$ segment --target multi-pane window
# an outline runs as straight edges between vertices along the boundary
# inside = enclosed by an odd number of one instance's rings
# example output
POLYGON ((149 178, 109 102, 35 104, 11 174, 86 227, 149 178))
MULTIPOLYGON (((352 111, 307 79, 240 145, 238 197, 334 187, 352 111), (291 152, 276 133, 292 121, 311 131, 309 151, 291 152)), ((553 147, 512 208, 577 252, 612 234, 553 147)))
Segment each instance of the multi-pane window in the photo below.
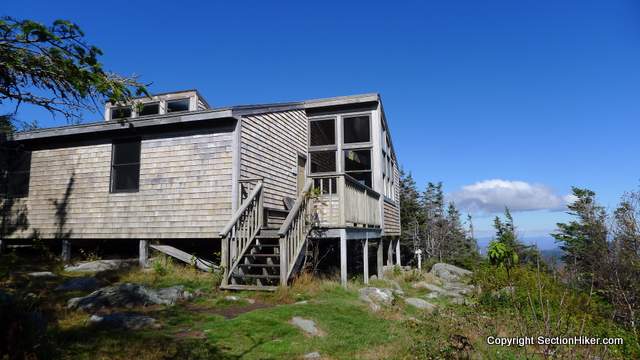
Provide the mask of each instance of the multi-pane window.
POLYGON ((31 152, 18 149, 11 149, 9 153, 6 176, 5 187, 3 190, 7 197, 12 198, 19 198, 28 196, 31 160, 31 152))
POLYGON ((344 143, 347 144, 351 143, 355 143, 370 142, 370 119, 368 115, 362 115, 360 116, 351 116, 343 118, 343 129, 344 143))
POLYGON ((141 144, 140 140, 128 140, 130 141, 117 142, 113 144, 112 157, 111 191, 114 192, 136 192, 139 188, 140 166, 140 148, 141 144))
POLYGON ((312 120, 309 124, 309 138, 310 150, 309 154, 310 162, 310 173, 325 173, 337 171, 337 165, 336 152, 337 150, 335 124, 336 120, 334 118, 326 119, 312 120))
POLYGON ((170 100, 166 102, 167 109, 167 113, 176 112, 189 111, 190 101, 189 97, 184 99, 170 100))
POLYGON ((154 102, 156 103, 146 103, 142 105, 140 110, 138 114, 140 116, 154 115, 159 114, 160 110, 160 107, 158 102, 154 102))
POLYGON ((345 173, 351 176, 363 184, 370 187, 372 186, 371 156, 371 150, 367 149, 359 149, 355 150, 344 150, 344 161, 345 173))
POLYGON ((111 108, 111 119, 124 119, 131 118, 132 114, 132 108, 128 106, 124 107, 115 107, 111 108))

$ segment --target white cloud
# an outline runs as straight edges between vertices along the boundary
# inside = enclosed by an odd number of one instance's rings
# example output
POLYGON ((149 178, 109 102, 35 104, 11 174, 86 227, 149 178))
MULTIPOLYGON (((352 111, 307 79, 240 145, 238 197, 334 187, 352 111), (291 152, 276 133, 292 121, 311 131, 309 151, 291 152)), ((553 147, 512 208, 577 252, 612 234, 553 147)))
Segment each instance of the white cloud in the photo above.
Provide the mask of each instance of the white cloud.
POLYGON ((496 179, 487 180, 464 186, 458 191, 450 195, 450 198, 461 208, 467 211, 477 213, 487 213, 502 212, 506 206, 512 211, 553 210, 557 211, 565 209, 567 204, 575 200, 573 195, 559 195, 553 192, 549 187, 539 184, 532 184, 522 181, 515 181, 496 179))

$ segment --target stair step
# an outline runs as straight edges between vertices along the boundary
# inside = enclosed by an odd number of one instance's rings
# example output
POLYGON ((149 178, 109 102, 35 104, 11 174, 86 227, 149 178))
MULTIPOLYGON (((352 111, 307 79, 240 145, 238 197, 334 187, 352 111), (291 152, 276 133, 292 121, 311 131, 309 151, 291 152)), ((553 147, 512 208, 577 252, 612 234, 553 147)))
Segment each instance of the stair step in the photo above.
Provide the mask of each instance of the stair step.
POLYGON ((280 257, 280 255, 278 254, 246 254, 243 256, 248 257, 280 257))
POLYGON ((239 266, 244 267, 248 267, 265 268, 269 268, 280 267, 280 265, 278 264, 239 264, 239 266))
POLYGON ((249 274, 245 274, 243 275, 234 275, 234 277, 244 279, 279 279, 280 277, 280 275, 259 275, 249 274))
POLYGON ((257 247, 274 248, 279 248, 279 244, 254 244, 253 247, 257 247))

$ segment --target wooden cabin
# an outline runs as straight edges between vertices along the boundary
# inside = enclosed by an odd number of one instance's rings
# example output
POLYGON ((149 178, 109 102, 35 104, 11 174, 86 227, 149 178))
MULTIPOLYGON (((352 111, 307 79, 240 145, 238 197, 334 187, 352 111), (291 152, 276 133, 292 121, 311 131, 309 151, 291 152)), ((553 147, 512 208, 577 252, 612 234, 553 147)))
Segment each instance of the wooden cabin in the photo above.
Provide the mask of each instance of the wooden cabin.
POLYGON ((399 263, 399 171, 386 116, 378 93, 274 104, 212 108, 196 90, 190 90, 137 99, 129 106, 105 105, 105 121, 17 133, 10 142, 15 150, 7 159, 8 183, 4 186, 2 240, 36 237, 63 240, 63 256, 67 257, 74 240, 134 240, 139 242, 142 263, 146 261, 147 247, 182 239, 199 239, 219 243, 224 272, 223 289, 268 289, 287 284, 298 271, 309 240, 340 239, 341 280, 346 283, 347 241, 356 241, 363 246, 365 282, 369 274, 369 250, 375 251, 372 263, 380 277, 385 256, 388 264, 399 263))

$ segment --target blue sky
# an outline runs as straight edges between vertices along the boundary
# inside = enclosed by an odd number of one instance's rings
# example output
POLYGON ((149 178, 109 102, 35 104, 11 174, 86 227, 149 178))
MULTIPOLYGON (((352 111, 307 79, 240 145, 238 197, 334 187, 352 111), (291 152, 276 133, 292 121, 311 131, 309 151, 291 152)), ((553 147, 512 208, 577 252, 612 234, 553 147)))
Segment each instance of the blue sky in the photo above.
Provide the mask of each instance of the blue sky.
MULTIPOLYGON (((369 92, 381 92, 401 164, 412 172, 421 188, 428 181, 444 181, 446 191, 465 204, 481 198, 487 203, 474 209, 478 231, 483 235, 490 232, 491 209, 520 200, 536 203, 514 214, 521 233, 525 238, 550 232, 557 221, 567 220, 559 204, 574 184, 595 190, 604 204, 612 208, 623 191, 637 189, 640 169, 640 100, 640 3, 633 1, 506 1, 265 2, 159 2, 13 1, 3 4, 2 14, 48 22, 62 17, 79 23, 90 42, 103 49, 106 67, 121 74, 140 74, 143 81, 153 82, 151 92, 198 88, 213 106, 294 100, 369 92)), ((18 114, 22 120, 36 119, 44 126, 65 124, 63 118, 52 119, 48 113, 25 107, 18 114)), ((89 120, 97 120, 100 114, 87 114, 89 120)))

